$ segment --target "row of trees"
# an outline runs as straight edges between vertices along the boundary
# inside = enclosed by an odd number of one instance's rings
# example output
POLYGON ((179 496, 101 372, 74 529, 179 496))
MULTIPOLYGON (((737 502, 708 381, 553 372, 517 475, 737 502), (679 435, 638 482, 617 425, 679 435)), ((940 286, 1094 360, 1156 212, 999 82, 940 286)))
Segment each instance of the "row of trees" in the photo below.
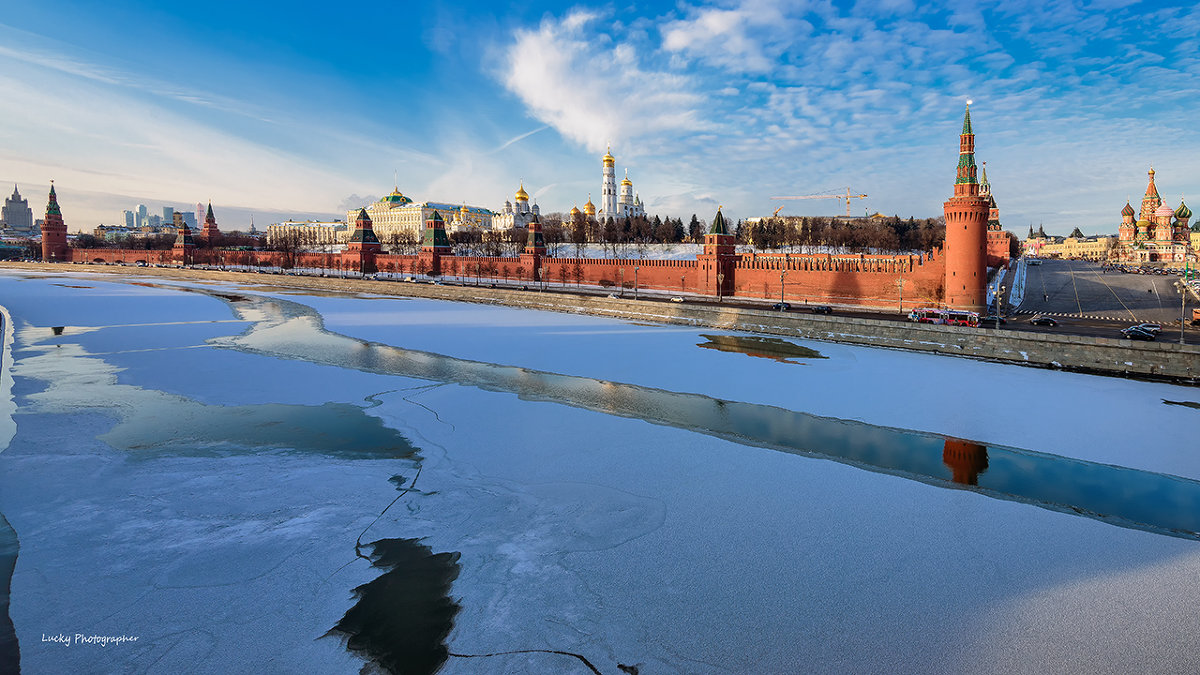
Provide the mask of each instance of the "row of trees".
POLYGON ((760 249, 786 249, 806 252, 831 249, 842 252, 869 253, 873 252, 926 251, 941 245, 945 236, 945 218, 916 219, 911 217, 906 220, 895 216, 888 218, 869 218, 841 219, 822 217, 767 218, 751 224, 741 224, 738 229, 738 242, 750 244, 760 249))
MULTIPOLYGON (((134 235, 118 240, 109 240, 84 233, 75 236, 71 243, 72 247, 83 249, 123 248, 125 249, 162 250, 172 248, 177 238, 176 234, 154 234, 134 235)), ((199 236, 193 231, 193 240, 198 248, 260 247, 262 243, 259 239, 236 232, 219 234, 211 239, 199 236)))

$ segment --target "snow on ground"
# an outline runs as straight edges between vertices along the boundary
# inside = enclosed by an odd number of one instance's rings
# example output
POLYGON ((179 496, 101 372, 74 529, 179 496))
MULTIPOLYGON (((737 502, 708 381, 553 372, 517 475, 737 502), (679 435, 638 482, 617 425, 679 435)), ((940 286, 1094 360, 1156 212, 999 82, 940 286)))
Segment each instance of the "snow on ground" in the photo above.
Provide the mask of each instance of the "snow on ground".
MULTIPOLYGON (((286 303, 228 305, 208 295, 86 279, 0 277, 0 299, 15 319, 14 363, 17 435, 0 457, 0 508, 21 537, 11 608, 27 672, 231 672, 355 672, 361 663, 324 634, 353 603, 349 590, 378 574, 353 555, 353 540, 398 493, 391 476, 419 481, 364 537, 423 537, 433 551, 460 551, 462 572, 452 589, 462 608, 448 643, 457 654, 550 648, 583 654, 607 674, 621 664, 642 664, 642 672, 1060 672, 1197 671, 1200 638, 1192 620, 1200 558, 1197 542, 1114 526, 1085 518, 660 425, 440 378, 432 381, 339 367, 348 337, 476 361, 717 397, 1199 478, 1198 460, 1181 447, 1199 412, 1161 400, 1197 401, 1196 389, 815 342, 803 343, 827 356, 786 362, 697 347, 716 331, 640 325, 590 317, 418 300, 265 294, 317 308, 330 335, 316 334, 308 316, 286 303), (418 457, 360 457, 302 438, 271 445, 280 421, 319 428, 334 410, 333 432, 375 439, 378 419, 417 448, 418 457), (41 634, 95 632, 141 635, 139 643, 103 649, 43 643, 41 634), (302 358, 273 358, 257 350, 272 347, 302 358)), ((448 660, 445 672, 585 672, 577 661, 544 653, 448 660)), ((408 354, 415 367, 438 369, 436 358, 408 354)), ((249 290, 205 284, 206 289, 250 296, 249 290)))

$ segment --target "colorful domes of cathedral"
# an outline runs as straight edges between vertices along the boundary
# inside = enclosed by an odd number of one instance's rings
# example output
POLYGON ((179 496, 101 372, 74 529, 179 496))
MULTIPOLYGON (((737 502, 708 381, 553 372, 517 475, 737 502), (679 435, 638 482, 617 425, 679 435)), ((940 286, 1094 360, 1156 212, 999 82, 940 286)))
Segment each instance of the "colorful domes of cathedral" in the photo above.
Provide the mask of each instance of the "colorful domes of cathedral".
POLYGON ((1132 217, 1136 214, 1128 200, 1127 203, 1121 212, 1122 216, 1128 217, 1132 217))
POLYGON ((1181 220, 1189 220, 1193 214, 1192 213, 1181 199, 1180 207, 1174 211, 1174 216, 1181 220))
POLYGON ((1164 203, 1163 205, 1159 206, 1154 213, 1155 217, 1164 217, 1169 218, 1174 215, 1174 210, 1164 203))

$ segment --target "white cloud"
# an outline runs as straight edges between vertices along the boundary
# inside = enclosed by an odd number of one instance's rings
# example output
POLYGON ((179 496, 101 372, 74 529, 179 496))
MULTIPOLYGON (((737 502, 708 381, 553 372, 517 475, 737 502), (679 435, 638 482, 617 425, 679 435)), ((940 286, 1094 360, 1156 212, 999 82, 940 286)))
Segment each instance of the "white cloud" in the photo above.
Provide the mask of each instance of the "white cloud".
POLYGON ((621 145, 650 134, 694 132, 707 126, 698 111, 703 99, 689 78, 643 64, 645 57, 633 43, 605 41, 600 16, 592 12, 573 11, 560 20, 546 18, 537 30, 519 29, 507 54, 503 84, 522 101, 531 115, 556 129, 559 133, 593 152, 602 152, 608 144, 621 145))

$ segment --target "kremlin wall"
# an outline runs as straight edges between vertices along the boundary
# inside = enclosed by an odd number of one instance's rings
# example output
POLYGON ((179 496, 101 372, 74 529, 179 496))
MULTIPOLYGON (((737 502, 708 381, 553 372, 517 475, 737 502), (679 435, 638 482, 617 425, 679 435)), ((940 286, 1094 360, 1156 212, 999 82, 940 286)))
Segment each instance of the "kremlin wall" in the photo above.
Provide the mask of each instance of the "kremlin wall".
MULTIPOLYGON (((43 260, 65 262, 118 262, 129 264, 301 267, 360 272, 466 277, 665 291, 673 293, 776 299, 794 303, 863 305, 901 310, 930 304, 982 312, 986 301, 987 264, 1007 262, 1007 237, 1000 255, 998 239, 989 230, 989 216, 994 215, 995 201, 978 180, 974 156, 974 140, 968 107, 960 137, 960 156, 953 195, 944 205, 947 227, 944 247, 918 255, 736 253, 734 238, 719 208, 704 239, 703 252, 691 260, 590 259, 547 256, 538 214, 529 213, 525 251, 514 257, 454 256, 442 216, 435 208, 427 211, 418 255, 384 254, 368 209, 359 209, 345 252, 334 253, 231 250, 196 245, 220 233, 210 204, 202 231, 194 236, 187 224, 177 219, 178 237, 172 250, 108 249, 70 249, 55 192, 52 185, 43 230, 43 260)), ((604 210, 640 209, 640 202, 624 184, 622 194, 604 192, 604 210)), ((605 181, 615 184, 610 153, 605 156, 605 181)))

